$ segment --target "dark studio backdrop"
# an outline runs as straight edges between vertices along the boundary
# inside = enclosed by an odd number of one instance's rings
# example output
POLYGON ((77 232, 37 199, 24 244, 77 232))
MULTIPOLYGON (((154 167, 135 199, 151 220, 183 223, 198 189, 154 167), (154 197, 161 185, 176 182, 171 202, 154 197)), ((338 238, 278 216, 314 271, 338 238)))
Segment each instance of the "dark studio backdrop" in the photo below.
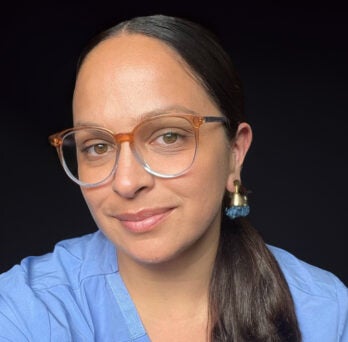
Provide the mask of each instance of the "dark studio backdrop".
POLYGON ((347 255, 347 235, 348 225, 347 192, 348 158, 347 149, 348 77, 347 10, 333 7, 311 8, 271 6, 262 8, 233 6, 229 9, 218 4, 214 6, 162 5, 130 6, 88 1, 66 5, 53 3, 39 6, 16 3, 1 11, 1 105, 1 188, 0 273, 29 255, 38 255, 51 251, 55 243, 60 240, 91 232, 96 229, 77 186, 66 177, 58 162, 55 150, 48 144, 47 135, 71 126, 71 100, 76 62, 80 51, 92 35, 120 20, 139 15, 159 13, 182 16, 200 22, 216 32, 230 52, 245 86, 247 115, 254 131, 254 142, 245 162, 242 178, 246 187, 250 189, 251 220, 264 237, 266 242, 286 249, 305 261, 331 271, 348 284, 347 255))

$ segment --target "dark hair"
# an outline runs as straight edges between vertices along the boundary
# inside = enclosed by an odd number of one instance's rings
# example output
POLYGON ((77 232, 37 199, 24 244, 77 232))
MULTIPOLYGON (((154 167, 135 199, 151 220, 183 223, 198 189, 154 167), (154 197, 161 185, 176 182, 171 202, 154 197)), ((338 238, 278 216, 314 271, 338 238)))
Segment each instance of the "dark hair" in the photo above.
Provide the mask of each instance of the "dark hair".
MULTIPOLYGON (((209 311, 211 326, 211 340, 228 342, 235 341, 301 341, 301 336, 290 291, 277 262, 258 233, 244 217, 230 220, 223 216, 219 244, 210 285, 210 304, 209 311)), ((139 17, 121 23, 97 35, 84 50, 80 58, 77 71, 90 51, 102 41, 122 33, 130 34, 134 33, 146 35, 160 40, 176 51, 187 64, 220 110, 230 121, 228 133, 231 139, 235 134, 239 122, 245 121, 243 103, 244 103, 242 86, 231 59, 212 32, 198 24, 182 18, 159 15, 139 17)))

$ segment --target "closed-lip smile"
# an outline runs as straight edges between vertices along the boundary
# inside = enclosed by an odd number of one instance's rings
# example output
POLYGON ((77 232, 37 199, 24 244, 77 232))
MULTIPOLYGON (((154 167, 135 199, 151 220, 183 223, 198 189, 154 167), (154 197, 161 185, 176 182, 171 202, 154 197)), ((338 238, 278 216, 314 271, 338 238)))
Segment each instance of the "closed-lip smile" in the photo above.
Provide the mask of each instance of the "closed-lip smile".
POLYGON ((114 217, 119 220, 123 227, 129 231, 135 233, 144 233, 153 230, 157 224, 165 219, 173 210, 170 206, 165 208, 144 209, 137 212, 133 213, 128 212, 115 215, 114 217))

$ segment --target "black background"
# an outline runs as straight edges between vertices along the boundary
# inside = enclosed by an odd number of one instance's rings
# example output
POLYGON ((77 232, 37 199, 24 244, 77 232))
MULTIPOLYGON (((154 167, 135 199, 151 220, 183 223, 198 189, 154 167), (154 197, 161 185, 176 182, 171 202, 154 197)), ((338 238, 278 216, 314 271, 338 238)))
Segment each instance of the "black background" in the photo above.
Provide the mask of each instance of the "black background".
POLYGON ((216 2, 205 5, 174 4, 156 5, 145 1, 141 5, 99 1, 91 2, 85 1, 66 4, 51 2, 44 5, 13 2, 1 10, 1 104, 1 193, 0 272, 4 271, 27 255, 38 255, 50 251, 59 240, 91 232, 96 229, 77 186, 66 177, 59 165, 55 151, 48 143, 48 135, 71 125, 71 101, 76 61, 81 50, 91 36, 117 22, 134 16, 160 13, 185 17, 199 22, 217 33, 234 60, 245 87, 247 115, 254 131, 254 141, 244 166, 243 182, 252 192, 250 198, 252 222, 264 237, 266 242, 286 249, 305 261, 333 272, 348 284, 347 254, 347 178, 348 170, 347 155, 348 71, 347 23, 348 11, 330 4, 325 7, 255 6, 243 7, 232 4, 231 9, 216 2))

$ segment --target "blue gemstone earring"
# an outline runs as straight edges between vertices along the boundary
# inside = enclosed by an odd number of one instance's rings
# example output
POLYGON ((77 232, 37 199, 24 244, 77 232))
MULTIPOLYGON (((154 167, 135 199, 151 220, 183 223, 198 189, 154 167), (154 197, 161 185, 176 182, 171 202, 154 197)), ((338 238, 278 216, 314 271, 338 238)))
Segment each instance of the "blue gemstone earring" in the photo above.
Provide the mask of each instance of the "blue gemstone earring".
POLYGON ((230 203, 230 207, 226 208, 225 211, 226 215, 231 219, 234 219, 238 217, 244 217, 248 215, 250 211, 250 208, 248 204, 248 200, 246 195, 240 193, 241 184, 239 180, 235 180, 234 183, 234 192, 230 193, 230 197, 231 201, 230 203))

